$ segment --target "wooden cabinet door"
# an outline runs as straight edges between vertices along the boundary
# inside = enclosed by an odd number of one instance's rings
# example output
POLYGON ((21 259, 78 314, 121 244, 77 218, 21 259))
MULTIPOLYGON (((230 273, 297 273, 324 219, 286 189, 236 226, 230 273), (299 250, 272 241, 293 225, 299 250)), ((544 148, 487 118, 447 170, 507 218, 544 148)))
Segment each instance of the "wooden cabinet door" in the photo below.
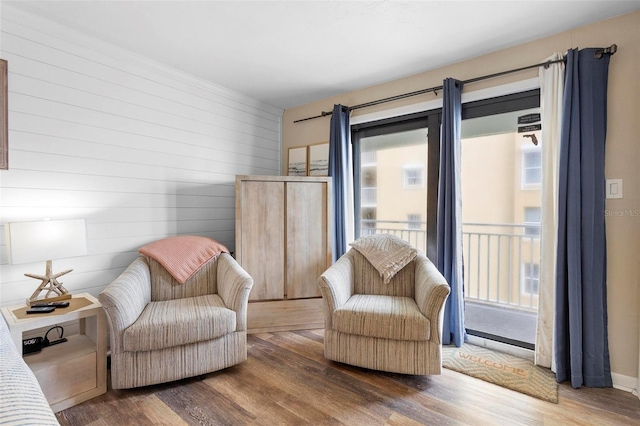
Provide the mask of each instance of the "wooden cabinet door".
POLYGON ((287 256, 286 271, 286 299, 308 298, 320 296, 317 280, 330 264, 330 251, 327 246, 328 211, 327 206, 328 199, 327 182, 287 182, 286 191, 287 204, 286 213, 287 256))
POLYGON ((237 234, 240 238, 240 246, 238 254, 238 259, 243 268, 252 276, 254 283, 249 300, 272 300, 284 298, 284 280, 285 248, 283 243, 285 239, 285 197, 285 184, 281 182, 243 180, 237 196, 241 197, 237 207, 236 215, 241 215, 237 221, 241 229, 237 234))

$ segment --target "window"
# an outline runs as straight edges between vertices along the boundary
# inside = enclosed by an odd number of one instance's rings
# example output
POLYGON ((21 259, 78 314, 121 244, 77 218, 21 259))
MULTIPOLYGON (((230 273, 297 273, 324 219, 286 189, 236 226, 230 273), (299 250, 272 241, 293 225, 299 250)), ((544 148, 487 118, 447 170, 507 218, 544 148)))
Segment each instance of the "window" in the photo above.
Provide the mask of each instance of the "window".
POLYGON ((539 238, 540 237, 541 207, 524 207, 524 236, 539 238))
POLYGON ((521 290, 523 294, 534 295, 538 295, 539 291, 539 285, 540 271, 539 264, 535 263, 522 263, 522 271, 521 290))
POLYGON ((538 146, 519 132, 521 117, 539 113, 539 93, 522 94, 522 96, 504 97, 473 102, 463 108, 463 120, 461 124, 461 159, 462 239, 464 262, 465 327, 468 334, 530 349, 535 347, 537 293, 539 285, 540 242, 538 227, 540 219, 541 191, 533 187, 536 182, 539 186, 541 164, 538 146), (519 309, 525 310, 532 315, 521 316, 519 309), (526 181, 530 186, 523 191, 526 181))
POLYGON ((407 217, 407 228, 411 230, 420 230, 422 226, 422 218, 421 214, 408 214, 407 217))
POLYGON ((423 188, 423 166, 404 166, 404 188, 423 188))
POLYGON ((369 188, 377 186, 377 167, 371 165, 365 166, 367 167, 362 167, 361 174, 362 183, 362 187, 369 188))
POLYGON ((376 233, 377 222, 376 221, 377 213, 376 208, 371 208, 363 207, 361 211, 362 211, 361 227, 362 227, 360 236, 372 235, 376 233))
MULTIPOLYGON (((363 166, 361 172, 361 203, 363 207, 375 207, 377 203, 377 168, 374 163, 368 162, 367 166, 363 166)), ((370 151, 366 153, 362 153, 362 161, 365 162, 365 156, 375 160, 375 155, 372 156, 370 151)))
POLYGON ((375 186, 370 188, 361 188, 361 205, 364 207, 375 207, 377 203, 377 190, 375 186))
POLYGON ((361 153, 361 164, 364 166, 368 166, 375 165, 377 161, 377 152, 375 151, 367 151, 361 153))
POLYGON ((542 177, 542 157, 540 148, 523 148, 522 153, 522 189, 532 189, 541 187, 542 177))
POLYGON ((431 112, 409 117, 400 117, 352 126, 352 138, 354 153, 354 192, 355 224, 356 237, 383 232, 404 236, 409 235, 407 241, 419 250, 430 253, 435 259, 435 243, 427 244, 428 235, 435 239, 436 232, 429 227, 436 224, 435 215, 437 208, 437 182, 438 152, 430 153, 439 147, 438 143, 428 143, 431 128, 438 135, 439 126, 438 111, 431 112), (375 218, 370 214, 375 211, 375 218))

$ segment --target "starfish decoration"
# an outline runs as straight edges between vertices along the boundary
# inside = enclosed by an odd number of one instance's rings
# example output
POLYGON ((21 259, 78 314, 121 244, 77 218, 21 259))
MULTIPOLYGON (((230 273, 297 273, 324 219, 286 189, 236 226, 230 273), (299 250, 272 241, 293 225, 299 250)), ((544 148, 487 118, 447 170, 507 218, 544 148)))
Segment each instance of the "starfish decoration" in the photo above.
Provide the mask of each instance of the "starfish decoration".
POLYGON ((48 298, 53 292, 55 297, 64 295, 69 293, 68 290, 63 287, 62 283, 57 280, 60 277, 72 271, 72 269, 67 270, 53 274, 52 273, 52 269, 51 260, 47 260, 45 275, 31 274, 24 273, 24 275, 31 278, 43 280, 41 283, 31 296, 29 300, 33 301, 37 300, 38 296, 42 291, 46 291, 45 298, 48 298))

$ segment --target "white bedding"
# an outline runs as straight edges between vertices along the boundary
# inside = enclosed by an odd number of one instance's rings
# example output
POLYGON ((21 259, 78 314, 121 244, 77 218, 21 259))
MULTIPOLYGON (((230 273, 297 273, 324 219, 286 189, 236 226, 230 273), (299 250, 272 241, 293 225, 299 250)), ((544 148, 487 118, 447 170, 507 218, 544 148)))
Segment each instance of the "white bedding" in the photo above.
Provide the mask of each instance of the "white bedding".
POLYGON ((4 319, 0 315, 0 425, 59 425, 33 373, 25 363, 13 342, 4 319))

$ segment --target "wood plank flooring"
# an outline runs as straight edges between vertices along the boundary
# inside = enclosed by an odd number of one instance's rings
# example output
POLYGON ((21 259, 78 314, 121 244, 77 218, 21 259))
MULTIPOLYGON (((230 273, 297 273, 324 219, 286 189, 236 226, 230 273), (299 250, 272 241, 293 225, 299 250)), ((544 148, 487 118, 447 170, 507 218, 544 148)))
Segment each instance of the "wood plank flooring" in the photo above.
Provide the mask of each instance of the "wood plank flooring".
POLYGON ((640 400, 629 393, 613 389, 573 389, 567 384, 560 385, 559 404, 549 403, 445 369, 440 376, 413 376, 371 371, 329 361, 323 357, 323 330, 255 334, 248 337, 248 362, 198 378, 131 390, 109 390, 106 394, 56 414, 61 425, 306 425, 617 425, 640 425, 640 400))

